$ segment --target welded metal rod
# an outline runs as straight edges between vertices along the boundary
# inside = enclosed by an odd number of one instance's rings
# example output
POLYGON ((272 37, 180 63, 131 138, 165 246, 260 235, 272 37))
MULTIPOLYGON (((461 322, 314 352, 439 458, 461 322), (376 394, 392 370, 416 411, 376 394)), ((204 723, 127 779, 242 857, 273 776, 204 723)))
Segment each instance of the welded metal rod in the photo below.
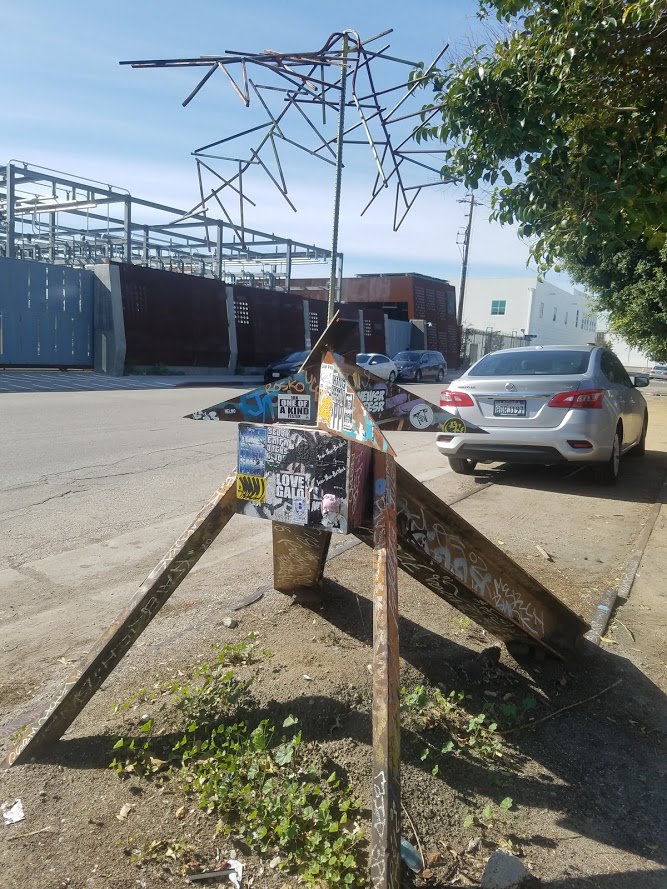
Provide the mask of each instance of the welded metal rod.
POLYGON ((374 482, 373 534, 373 693, 372 719, 373 731, 370 867, 371 885, 376 889, 398 889, 400 882, 400 731, 399 708, 400 673, 398 623, 397 531, 396 500, 396 465, 392 455, 373 450, 374 482))
POLYGON ((233 516, 236 502, 236 473, 233 472, 151 572, 113 624, 98 641, 79 668, 65 683, 56 699, 48 705, 36 722, 31 725, 1 763, 0 768, 5 768, 28 761, 47 745, 59 739, 148 625, 233 516))

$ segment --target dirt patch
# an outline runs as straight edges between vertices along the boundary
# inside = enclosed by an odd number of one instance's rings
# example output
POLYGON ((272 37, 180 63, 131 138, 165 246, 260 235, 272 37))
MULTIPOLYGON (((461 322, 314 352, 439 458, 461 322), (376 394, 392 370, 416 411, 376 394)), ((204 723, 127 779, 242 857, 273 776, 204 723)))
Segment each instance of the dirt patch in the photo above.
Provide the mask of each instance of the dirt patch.
MULTIPOLYGON (((408 691, 418 686, 464 693, 462 705, 472 717, 485 709, 498 713, 499 726, 516 730, 502 736, 503 757, 497 763, 467 755, 434 755, 441 742, 437 732, 406 726, 402 738, 403 833, 411 842, 421 845, 430 867, 416 885, 475 885, 492 848, 511 848, 550 887, 665 887, 666 844, 664 686, 615 653, 594 649, 576 666, 533 660, 521 665, 493 646, 493 639, 407 577, 401 576, 401 624, 402 682, 408 691), (516 704, 516 713, 503 722, 500 705, 516 704), (499 806, 508 797, 513 802, 507 811, 499 806), (534 701, 529 712, 521 709, 526 700, 534 701), (551 717, 531 728, 529 721, 551 717)), ((313 607, 293 606, 275 591, 241 612, 239 628, 182 636, 178 649, 160 642, 160 632, 151 629, 45 760, 2 774, 2 799, 22 798, 27 821, 3 830, 7 839, 0 853, 4 887, 24 885, 27 862, 40 863, 29 884, 36 889, 64 887, 154 887, 185 882, 172 859, 145 860, 136 852, 166 841, 195 849, 205 858, 238 856, 246 863, 246 878, 257 886, 291 886, 297 883, 252 854, 244 838, 228 841, 215 836, 216 817, 206 815, 177 791, 134 779, 122 781, 109 770, 114 740, 127 729, 127 720, 143 717, 143 704, 114 715, 114 705, 162 678, 185 671, 216 641, 242 640, 251 630, 272 654, 260 667, 255 687, 260 715, 280 724, 288 713, 297 717, 311 756, 343 776, 360 795, 368 818, 371 753, 371 648, 370 553, 358 546, 330 563, 324 603, 313 607), (116 819, 125 804, 132 806, 124 822, 116 819)), ((188 616, 174 611, 167 617, 170 625, 188 616)))

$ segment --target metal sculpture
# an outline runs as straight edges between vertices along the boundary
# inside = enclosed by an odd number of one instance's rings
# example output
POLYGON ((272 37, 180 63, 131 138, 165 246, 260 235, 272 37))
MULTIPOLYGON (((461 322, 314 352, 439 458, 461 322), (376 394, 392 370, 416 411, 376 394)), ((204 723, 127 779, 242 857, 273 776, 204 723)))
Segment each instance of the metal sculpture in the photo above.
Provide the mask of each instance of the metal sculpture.
POLYGON ((270 49, 260 53, 230 50, 221 55, 209 55, 192 58, 124 61, 120 63, 137 68, 203 67, 207 71, 182 104, 186 107, 217 72, 224 75, 241 102, 248 108, 255 97, 265 116, 263 122, 195 149, 200 200, 190 213, 206 213, 209 205, 221 210, 228 223, 235 227, 241 244, 245 239, 245 204, 255 205, 246 191, 249 174, 260 169, 294 212, 280 155, 281 144, 294 147, 335 168, 329 318, 333 317, 344 144, 368 145, 377 172, 363 215, 393 180, 395 184, 393 230, 397 231, 423 188, 443 183, 440 167, 424 159, 443 153, 444 149, 416 149, 412 141, 417 128, 437 114, 440 105, 421 106, 412 112, 398 114, 408 99, 431 74, 448 46, 444 47, 429 66, 390 55, 388 43, 375 50, 369 46, 392 32, 393 28, 363 40, 356 31, 349 29, 331 34, 322 47, 314 51, 282 53, 270 49), (410 70, 399 83, 379 90, 379 66, 384 62, 410 70), (233 144, 256 132, 260 141, 241 155, 234 153, 233 144), (236 224, 220 196, 223 192, 238 200, 238 218, 236 224), (289 137, 287 127, 290 113, 304 130, 305 136, 297 139, 289 137), (259 83, 248 71, 272 74, 272 83, 259 83), (324 132, 328 113, 334 112, 335 135, 324 132), (355 112, 357 121, 346 128, 345 119, 347 111, 355 112), (420 174, 416 182, 408 182, 407 168, 420 174), (204 177, 213 177, 214 187, 207 192, 204 187, 204 177), (391 93, 400 95, 384 105, 391 93), (216 153, 230 150, 232 155, 216 153))
MULTIPOLYGON (((396 463, 381 426, 419 431, 448 423, 436 407, 421 399, 418 412, 399 415, 400 398, 393 404, 362 401, 361 394, 376 389, 357 388, 355 381, 383 385, 383 381, 336 356, 349 336, 352 322, 341 319, 329 326, 297 375, 192 415, 196 418, 239 422, 237 468, 147 578, 128 605, 52 702, 7 755, 3 767, 28 761, 61 736, 235 512, 273 521, 275 588, 291 594, 320 588, 332 533, 352 533, 373 548, 373 682, 372 823, 369 865, 372 885, 381 889, 398 889, 400 881, 400 776, 398 592, 398 566, 502 640, 523 642, 562 658, 572 654, 589 626, 533 578, 396 463), (301 424, 291 423, 296 410, 301 424)), ((462 434, 481 435, 483 431, 469 425, 462 434)), ((406 391, 387 383, 395 399, 406 391)))

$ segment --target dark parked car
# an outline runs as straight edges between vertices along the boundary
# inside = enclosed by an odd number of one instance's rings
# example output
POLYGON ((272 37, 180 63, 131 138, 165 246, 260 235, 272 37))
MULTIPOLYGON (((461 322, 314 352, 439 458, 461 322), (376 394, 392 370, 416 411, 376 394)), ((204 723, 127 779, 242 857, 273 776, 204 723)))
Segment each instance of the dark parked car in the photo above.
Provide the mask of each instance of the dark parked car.
POLYGON ((297 372, 309 354, 309 350, 294 352, 283 358, 269 365, 264 372, 264 382, 266 383, 289 376, 297 372))
POLYGON ((431 378, 442 382, 447 371, 447 364, 445 358, 440 352, 423 350, 411 350, 400 352, 393 357, 398 370, 398 378, 404 380, 412 380, 418 382, 424 379, 431 378))

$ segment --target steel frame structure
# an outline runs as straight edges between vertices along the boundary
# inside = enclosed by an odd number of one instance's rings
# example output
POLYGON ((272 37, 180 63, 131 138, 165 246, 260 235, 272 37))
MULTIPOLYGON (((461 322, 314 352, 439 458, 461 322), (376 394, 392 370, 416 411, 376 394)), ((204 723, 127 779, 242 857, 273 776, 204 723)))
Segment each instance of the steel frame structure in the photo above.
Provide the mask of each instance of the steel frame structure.
MULTIPOLYGON (((250 173, 261 170, 291 208, 297 210, 290 199, 279 146, 292 146, 335 168, 331 256, 337 257, 344 144, 368 145, 377 171, 368 202, 362 211, 362 216, 390 184, 395 185, 393 231, 397 231, 423 188, 443 183, 440 167, 426 161, 445 150, 414 148, 413 140, 418 127, 434 118, 441 106, 431 104, 406 113, 402 106, 431 75, 447 48, 446 44, 429 66, 387 54, 389 43, 373 50, 370 45, 393 32, 391 28, 364 40, 352 28, 331 34, 319 50, 302 52, 255 52, 226 50, 224 54, 185 58, 121 61, 135 68, 206 68, 204 75, 182 103, 186 107, 217 72, 223 74, 237 96, 247 108, 253 97, 261 106, 264 119, 259 124, 215 140, 192 151, 197 165, 200 200, 190 212, 206 214, 210 205, 218 208, 232 225, 231 212, 221 199, 222 192, 237 204, 238 230, 243 238, 245 203, 255 204, 248 196, 246 183, 250 173), (406 66, 412 70, 398 84, 379 89, 378 63, 406 66), (302 138, 287 136, 286 117, 290 112, 305 132, 302 138), (235 154, 234 144, 255 132, 259 140, 254 147, 239 148, 235 154), (336 122, 335 135, 328 136, 323 130, 332 111, 336 122), (248 71, 272 75, 269 83, 260 83, 248 71), (346 127, 346 110, 355 112, 356 122, 346 127), (419 173, 420 179, 409 184, 408 170, 419 173), (204 179, 212 177, 214 188, 204 187, 204 179), (402 123, 399 135, 391 128, 402 123), (432 175, 424 182, 424 169, 432 175)), ((331 321, 340 273, 335 261, 331 263, 328 314, 331 321)))
POLYGON ((181 209, 134 197, 127 190, 19 161, 12 160, 0 168, 0 256, 84 267, 111 260, 217 278, 231 282, 276 288, 276 272, 284 278, 284 289, 289 291, 292 264, 329 264, 331 256, 330 250, 244 227, 242 232, 231 222, 208 214, 187 213, 181 209), (164 214, 164 221, 153 222, 157 213, 164 214))

